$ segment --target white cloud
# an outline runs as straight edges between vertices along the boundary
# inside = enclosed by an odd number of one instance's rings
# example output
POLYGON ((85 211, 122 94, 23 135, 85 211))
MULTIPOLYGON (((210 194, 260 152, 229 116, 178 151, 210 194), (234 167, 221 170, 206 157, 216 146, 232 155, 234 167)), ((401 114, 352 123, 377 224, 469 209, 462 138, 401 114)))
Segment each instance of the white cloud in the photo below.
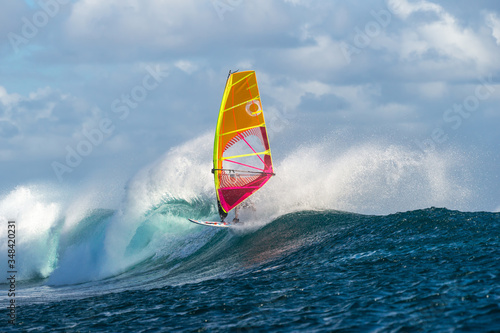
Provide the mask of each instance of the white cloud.
POLYGON ((294 109, 300 104, 301 98, 303 95, 311 91, 304 87, 303 87, 295 80, 280 84, 276 84, 274 78, 264 73, 260 73, 258 77, 261 95, 264 92, 266 95, 273 96, 274 99, 285 108, 289 110, 294 109))
POLYGON ((486 17, 486 21, 487 25, 491 28, 492 32, 492 35, 496 40, 497 45, 500 45, 500 20, 497 15, 496 13, 489 13, 486 17))
POLYGON ((461 29, 458 25, 455 20, 449 20, 445 19, 440 21, 422 26, 419 30, 422 38, 426 40, 432 48, 436 50, 442 55, 444 55, 451 59, 456 59, 463 62, 472 61, 480 66, 486 66, 492 63, 493 60, 485 45, 478 35, 469 29, 461 29))
POLYGON ((261 94, 265 91, 265 95, 271 96, 281 105, 288 110, 295 110, 299 105, 303 97, 308 94, 320 97, 327 94, 331 94, 336 88, 332 85, 327 84, 317 80, 306 81, 292 80, 287 80, 287 82, 282 82, 279 84, 276 83, 282 78, 275 78, 272 76, 265 73, 259 73, 259 83, 261 94))
POLYGON ((192 74, 194 72, 198 69, 198 66, 192 62, 185 60, 180 60, 175 63, 175 66, 188 74, 192 74))
POLYGON ((139 55, 150 54, 165 56, 180 56, 200 52, 213 52, 219 49, 247 47, 256 43, 267 43, 275 36, 289 30, 289 20, 281 8, 284 3, 276 3, 265 0, 246 1, 234 6, 231 11, 225 12, 222 21, 211 1, 185 0, 181 1, 169 0, 153 0, 149 1, 131 0, 110 0, 106 1, 90 0, 79 0, 72 8, 71 14, 67 20, 65 29, 66 37, 72 48, 76 48, 89 57, 102 56, 94 53, 98 48, 108 57, 129 59, 139 57, 139 55))
MULTIPOLYGON (((497 78, 499 68, 500 18, 493 10, 482 12, 480 4, 466 5, 474 11, 466 12, 450 1, 410 0, 365 1, 362 5, 343 1, 265 0, 223 1, 235 4, 233 10, 225 12, 222 21, 211 1, 185 0, 79 0, 73 2, 37 35, 37 40, 21 53, 14 54, 5 38, 2 45, 0 67, 4 88, 0 86, 0 159, 11 160, 21 157, 36 160, 43 156, 54 156, 59 160, 64 159, 65 147, 83 139, 82 128, 91 129, 106 112, 112 114, 110 105, 114 99, 130 93, 143 77, 145 64, 160 63, 169 67, 169 77, 136 108, 132 109, 126 121, 116 121, 117 132, 98 150, 119 163, 118 153, 123 152, 142 161, 152 158, 194 131, 208 130, 212 125, 208 124, 216 115, 227 70, 256 69, 266 109, 280 117, 284 113, 310 112, 313 116, 308 124, 310 132, 328 131, 343 125, 329 119, 341 120, 356 128, 401 126, 404 122, 420 138, 429 137, 428 129, 442 124, 442 112, 475 91, 477 77, 490 73, 497 78), (386 3, 392 12, 391 20, 348 62, 341 50, 342 42, 354 45, 355 34, 377 20, 372 13, 387 9, 386 3)), ((495 117, 500 88, 492 84, 496 89, 488 100, 481 101, 481 108, 459 131, 449 132, 451 140, 462 140, 480 126, 492 126, 483 119, 495 117)), ((20 30, 21 18, 30 13, 27 5, 15 3, 0 14, 0 28, 20 30)), ((489 133, 490 146, 498 142, 496 134, 489 133)), ((94 155, 96 164, 103 164, 99 153, 94 155)))
MULTIPOLYGON (((468 75, 487 72, 500 67, 498 62, 499 50, 495 48, 481 30, 476 31, 469 27, 464 27, 462 21, 458 20, 441 6, 429 1, 410 2, 406 0, 389 0, 389 6, 397 16, 403 19, 403 28, 398 35, 392 35, 399 43, 388 45, 391 51, 399 54, 401 60, 410 64, 417 63, 415 74, 425 72, 432 74, 468 75), (433 13, 433 16, 418 16, 417 13, 433 13)), ((494 26, 495 19, 489 16, 489 22, 494 26)))
POLYGON ((428 82, 419 84, 415 87, 414 88, 419 91, 421 95, 427 98, 432 99, 437 99, 442 98, 445 94, 448 88, 445 82, 439 81, 435 81, 433 82, 428 82))
POLYGON ((357 113, 366 114, 372 114, 373 103, 373 100, 381 94, 380 86, 372 84, 360 84, 362 85, 335 86, 333 90, 336 95, 345 99, 350 104, 349 110, 357 113))
POLYGON ((297 27, 297 30, 288 32, 285 34, 293 34, 295 39, 291 42, 283 47, 268 48, 263 50, 260 63, 276 72, 284 72, 310 80, 327 80, 340 71, 348 69, 348 65, 350 61, 343 51, 345 47, 345 42, 336 39, 324 32, 318 33, 313 31, 313 29, 306 25, 301 27, 297 27))
POLYGON ((416 12, 422 11, 427 12, 433 12, 437 14, 443 15, 447 15, 442 7, 434 3, 423 0, 418 1, 414 2, 410 2, 406 0, 388 0, 388 5, 392 12, 404 19, 408 18, 412 14, 416 12))
POLYGON ((274 79, 270 75, 259 75, 261 91, 265 91, 267 95, 272 96, 284 110, 298 112, 314 112, 317 110, 311 109, 298 109, 306 96, 310 97, 312 96, 321 103, 331 98, 333 98, 343 105, 339 109, 339 105, 325 105, 329 112, 337 112, 341 113, 345 116, 353 119, 366 116, 372 119, 378 116, 390 119, 392 114, 398 119, 412 115, 415 110, 413 106, 392 102, 378 105, 378 101, 382 95, 381 86, 377 84, 360 84, 356 85, 342 84, 330 84, 316 80, 298 81, 300 80, 290 80, 285 83, 277 84, 280 78, 274 79))
POLYGON ((0 100, 4 106, 4 110, 0 117, 0 147, 3 160, 9 160, 30 157, 37 157, 64 153, 64 146, 73 139, 80 135, 83 128, 103 117, 101 112, 96 112, 86 106, 84 102, 76 98, 60 92, 49 87, 39 89, 24 96, 17 94, 9 94, 4 87, 0 87, 0 100))
POLYGON ((145 2, 137 0, 112 0, 108 1, 88 0, 81 0, 74 5, 70 16, 67 21, 67 27, 70 38, 77 38, 79 42, 94 43, 102 47, 111 42, 113 46, 121 45, 132 46, 133 44, 137 47, 146 45, 159 48, 185 48, 198 40, 193 40, 193 37, 208 36, 213 32, 208 29, 198 29, 204 26, 208 26, 210 21, 215 21, 218 17, 208 1, 204 2, 198 2, 193 0, 177 1, 168 1, 154 0, 145 2))
POLYGON ((342 46, 340 42, 332 40, 328 35, 319 35, 314 37, 314 44, 302 46, 280 51, 275 55, 278 57, 288 65, 292 67, 300 66, 303 71, 318 72, 324 71, 329 72, 345 67, 348 64, 346 59, 341 51, 342 46))
POLYGON ((2 86, 0 86, 0 102, 6 107, 19 101, 20 99, 20 95, 14 93, 12 94, 7 93, 6 89, 2 86))

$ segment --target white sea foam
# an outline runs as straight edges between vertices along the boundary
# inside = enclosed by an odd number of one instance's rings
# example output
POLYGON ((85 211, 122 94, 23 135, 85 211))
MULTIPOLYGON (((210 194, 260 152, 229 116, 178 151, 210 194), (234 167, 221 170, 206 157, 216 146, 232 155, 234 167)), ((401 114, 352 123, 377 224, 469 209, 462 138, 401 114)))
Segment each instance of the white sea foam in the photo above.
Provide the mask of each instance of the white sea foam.
MULTIPOLYGON (((126 197, 119 211, 112 220, 106 233, 105 248, 107 260, 103 268, 103 275, 115 274, 126 269, 133 261, 137 262, 151 255, 156 249, 150 247, 132 257, 127 251, 128 246, 145 220, 145 215, 153 208, 168 200, 181 199, 189 203, 194 201, 201 197, 213 196, 213 177, 210 173, 211 161, 212 140, 211 135, 206 134, 185 143, 171 150, 151 165, 144 168, 129 182, 126 197)), ((158 230, 168 233, 173 237, 186 233, 194 227, 187 220, 187 216, 159 216, 148 217, 148 223, 158 230)))
POLYGON ((466 209, 473 192, 468 186, 467 164, 464 158, 454 152, 442 153, 423 153, 399 146, 371 143, 348 148, 338 151, 327 142, 319 144, 301 147, 276 164, 276 176, 260 194, 259 205, 264 207, 267 214, 277 216, 293 211, 313 209, 318 210, 331 209, 370 214, 385 214, 435 206, 445 207, 453 209, 466 209))
MULTIPOLYGON (((52 200, 49 189, 35 186, 19 186, 4 197, 0 199, 0 223, 2 227, 0 231, 0 249, 1 253, 7 253, 8 238, 7 233, 7 220, 15 221, 15 268, 20 279, 27 279, 41 277, 47 277, 55 267, 57 256, 57 236, 61 213, 61 205, 52 200)), ((12 269, 7 269, 7 260, 1 260, 0 269, 4 272, 12 269)))
MULTIPOLYGON (((125 190, 117 190, 118 184, 104 184, 98 179, 83 188, 62 189, 39 186, 20 186, 0 199, 0 221, 5 225, 7 219, 16 219, 18 231, 16 244, 19 255, 20 279, 50 276, 49 283, 57 284, 72 283, 99 279, 117 274, 148 258, 161 256, 178 257, 196 250, 206 242, 206 237, 192 237, 196 233, 203 234, 208 230, 187 222, 186 218, 201 211, 200 205, 212 205, 212 210, 205 210, 207 219, 217 219, 212 173, 212 134, 205 134, 172 149, 154 163, 145 167, 130 180, 125 190), (116 212, 102 219, 92 211, 98 208, 117 208, 116 212)), ((284 214, 302 210, 321 210, 330 209, 372 214, 385 214, 434 206, 463 210, 473 209, 469 202, 475 195, 467 171, 471 168, 463 155, 452 151, 445 153, 424 153, 404 147, 374 142, 348 147, 337 138, 299 147, 280 160, 274 159, 276 176, 251 199, 256 210, 242 210, 241 217, 247 223, 237 228, 236 233, 245 233, 264 225, 284 214)), ((1 228, 0 251, 6 254, 7 245, 6 228, 1 228)), ((6 262, 0 262, 0 268, 6 271, 6 262)))

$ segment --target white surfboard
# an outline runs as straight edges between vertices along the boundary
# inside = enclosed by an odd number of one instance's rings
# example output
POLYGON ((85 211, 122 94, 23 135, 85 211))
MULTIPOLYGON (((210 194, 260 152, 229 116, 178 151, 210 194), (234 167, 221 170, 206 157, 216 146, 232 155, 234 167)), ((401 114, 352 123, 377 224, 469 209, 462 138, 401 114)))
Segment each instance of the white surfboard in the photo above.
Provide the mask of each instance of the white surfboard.
POLYGON ((223 228, 227 228, 231 227, 231 224, 226 222, 216 221, 202 221, 191 219, 187 219, 191 222, 202 225, 206 226, 223 228))

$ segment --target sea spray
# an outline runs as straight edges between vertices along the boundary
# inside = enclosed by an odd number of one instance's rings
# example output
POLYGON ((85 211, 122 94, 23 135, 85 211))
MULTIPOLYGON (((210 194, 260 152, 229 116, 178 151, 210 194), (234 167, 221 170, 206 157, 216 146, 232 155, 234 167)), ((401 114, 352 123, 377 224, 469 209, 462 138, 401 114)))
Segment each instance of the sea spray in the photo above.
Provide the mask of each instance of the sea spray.
MULTIPOLYGON (((61 214, 61 204, 54 201, 50 193, 51 189, 40 186, 19 186, 4 197, 0 199, 0 225, 6 226, 9 219, 16 222, 17 279, 23 280, 48 277, 53 270, 57 262, 57 249, 59 233, 62 225, 61 214)), ((2 226, 0 233, 0 249, 3 253, 7 253, 7 228, 2 226)), ((1 260, 0 265, 1 272, 7 272, 7 260, 1 260)))
POLYGON ((425 154, 401 146, 372 143, 357 145, 341 151, 327 142, 301 147, 276 164, 276 176, 267 188, 263 189, 254 200, 258 202, 259 210, 263 210, 267 215, 275 217, 292 211, 332 209, 373 214, 382 214, 433 206, 443 206, 458 209, 466 209, 473 194, 469 186, 468 161, 459 154, 453 151, 425 154))
MULTIPOLYGON (((122 272, 133 264, 140 261, 154 253, 155 249, 148 248, 131 256, 127 249, 141 226, 145 224, 146 216, 151 209, 166 201, 182 199, 187 203, 194 202, 200 198, 215 197, 212 191, 212 177, 209 171, 211 167, 210 160, 212 146, 211 135, 205 134, 171 150, 153 164, 144 168, 128 183, 126 196, 121 207, 112 220, 106 233, 105 246, 106 261, 102 271, 103 276, 122 272)), ((174 235, 182 234, 192 227, 187 222, 188 215, 186 211, 182 216, 164 216, 165 220, 156 222, 171 225, 170 232, 174 235)), ((147 232, 144 226, 140 231, 147 232)))
MULTIPOLYGON (((17 218, 20 231, 18 248, 20 255, 27 253, 30 259, 24 259, 21 279, 49 277, 48 283, 57 285, 99 280, 126 272, 149 260, 160 260, 167 265, 176 258, 187 256, 201 248, 212 239, 212 232, 187 222, 187 218, 217 219, 216 200, 212 173, 212 133, 207 133, 172 149, 154 163, 145 167, 130 180, 124 190, 118 190, 118 185, 102 185, 98 178, 88 182, 86 187, 66 189, 45 187, 21 186, 0 199, 0 213, 2 219, 17 218)), ((342 136, 329 138, 314 144, 305 143, 274 160, 276 176, 250 199, 254 209, 241 210, 241 217, 245 224, 235 229, 233 235, 244 238, 283 215, 303 210, 339 210, 359 213, 382 214, 433 206, 442 206, 464 210, 474 209, 475 189, 470 186, 472 164, 462 152, 452 151, 423 154, 405 147, 373 141, 369 143, 351 145, 342 136)), ((1 248, 6 249, 5 237, 1 237, 1 248)))

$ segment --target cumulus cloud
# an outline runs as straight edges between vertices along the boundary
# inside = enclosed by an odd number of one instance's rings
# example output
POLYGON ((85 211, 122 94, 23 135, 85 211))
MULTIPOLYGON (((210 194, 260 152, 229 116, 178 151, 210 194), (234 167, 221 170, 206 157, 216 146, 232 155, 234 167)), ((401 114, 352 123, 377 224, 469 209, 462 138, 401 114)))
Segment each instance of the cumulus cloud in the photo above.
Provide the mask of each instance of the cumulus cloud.
POLYGON ((25 96, 18 94, 9 94, 4 87, 0 87, 0 101, 3 106, 3 111, 0 115, 0 137, 4 138, 0 144, 4 157, 23 159, 30 155, 36 157, 59 154, 63 148, 86 124, 95 122, 101 115, 91 111, 83 101, 48 87, 38 89, 25 96))
POLYGON ((192 55, 198 52, 210 54, 219 49, 238 48, 261 43, 266 43, 271 40, 279 41, 274 37, 290 27, 290 22, 280 8, 283 4, 260 0, 249 2, 242 2, 232 6, 230 11, 226 12, 220 20, 216 6, 210 1, 198 1, 194 0, 176 1, 155 0, 151 1, 129 0, 112 0, 108 1, 80 0, 72 7, 72 11, 65 24, 66 39, 72 48, 81 50, 85 56, 95 58, 96 54, 84 49, 89 48, 102 50, 101 56, 112 56, 113 58, 136 59, 146 54, 150 56, 173 56, 192 55))
POLYGON ((446 83, 441 81, 431 81, 429 82, 420 84, 415 86, 415 89, 424 97, 430 99, 435 99, 442 98, 446 93, 448 88, 446 83))
POLYGON ((496 13, 489 13, 486 17, 486 21, 487 25, 491 28, 492 32, 492 35, 496 40, 497 45, 500 45, 500 20, 497 15, 496 13))
POLYGON ((303 73, 314 73, 321 76, 321 73, 331 73, 347 66, 347 61, 341 50, 342 45, 340 41, 333 40, 330 36, 326 35, 312 36, 312 42, 287 49, 280 50, 272 54, 273 62, 280 65, 280 68, 294 68, 297 64, 301 64, 300 68, 295 68, 303 73))
POLYGON ((2 106, 7 107, 14 103, 15 103, 20 100, 20 95, 15 93, 11 94, 7 93, 7 91, 4 86, 0 86, 0 102, 4 105, 2 106))
MULTIPOLYGON (((442 6, 429 1, 422 1, 410 2, 406 0, 389 0, 388 5, 397 16, 404 21, 404 27, 399 31, 398 44, 391 44, 394 48, 390 51, 398 53, 401 60, 409 63, 419 62, 418 70, 424 70, 428 73, 444 75, 448 73, 459 73, 471 76, 472 71, 485 72, 500 68, 497 59, 499 55, 499 50, 495 48, 481 30, 474 30, 470 27, 463 26, 463 20, 459 20, 448 12, 442 6), (433 15, 417 15, 430 13, 433 15), (463 70, 457 71, 457 66, 463 70)), ((490 23, 494 21, 490 16, 490 23)))
POLYGON ((74 5, 70 16, 67 21, 67 26, 70 37, 77 38, 81 41, 89 42, 95 39, 98 46, 112 41, 114 45, 136 43, 140 45, 163 45, 169 48, 184 47, 191 42, 188 35, 204 30, 192 28, 208 23, 206 21, 214 18, 207 15, 208 9, 206 2, 198 4, 194 0, 181 1, 161 1, 157 0, 145 2, 136 0, 112 1, 81 0, 74 5), (203 7, 206 11, 201 11, 198 7, 203 7))
POLYGON ((198 69, 198 66, 194 63, 190 61, 186 60, 180 60, 175 63, 175 66, 188 74, 192 74, 194 72, 198 69))
POLYGON ((389 0, 388 3, 390 9, 399 16, 404 19, 408 18, 413 13, 422 11, 425 12, 432 12, 445 17, 449 17, 449 16, 440 5, 428 1, 422 0, 413 2, 409 2, 408 0, 389 0))
MULTIPOLYGON (((411 0, 373 0, 360 3, 342 1, 266 0, 239 1, 157 0, 77 0, 71 2, 32 39, 29 46, 15 54, 6 38, 0 41, 2 83, 0 87, 0 160, 9 162, 21 158, 36 160, 44 155, 62 160, 66 146, 85 139, 81 130, 93 128, 108 114, 115 99, 125 100, 142 81, 147 64, 159 63, 168 68, 168 77, 137 106, 132 108, 126 121, 115 123, 117 130, 100 151, 109 154, 121 151, 140 160, 151 159, 195 133, 212 130, 228 70, 256 69, 265 110, 271 119, 285 119, 288 127, 299 126, 320 133, 337 129, 344 124, 369 131, 373 128, 394 128, 403 124, 420 138, 428 138, 433 129, 442 125, 444 112, 474 93, 479 77, 499 77, 500 33, 499 4, 483 8, 483 1, 467 5, 468 10, 457 10, 455 1, 411 0), (348 60, 345 53, 346 44, 357 49, 348 60), (222 13, 213 3, 223 3, 229 5, 222 13), (364 38, 365 44, 356 43, 364 38)), ((491 119, 496 119, 500 87, 492 81, 490 97, 481 101, 474 115, 464 119, 459 131, 446 133, 468 140, 478 128, 493 128, 491 119)), ((0 14, 0 30, 20 32, 23 16, 30 18, 38 8, 19 1, 9 3, 0 14)), ((478 146, 491 146, 498 143, 497 128, 478 140, 478 146)))

